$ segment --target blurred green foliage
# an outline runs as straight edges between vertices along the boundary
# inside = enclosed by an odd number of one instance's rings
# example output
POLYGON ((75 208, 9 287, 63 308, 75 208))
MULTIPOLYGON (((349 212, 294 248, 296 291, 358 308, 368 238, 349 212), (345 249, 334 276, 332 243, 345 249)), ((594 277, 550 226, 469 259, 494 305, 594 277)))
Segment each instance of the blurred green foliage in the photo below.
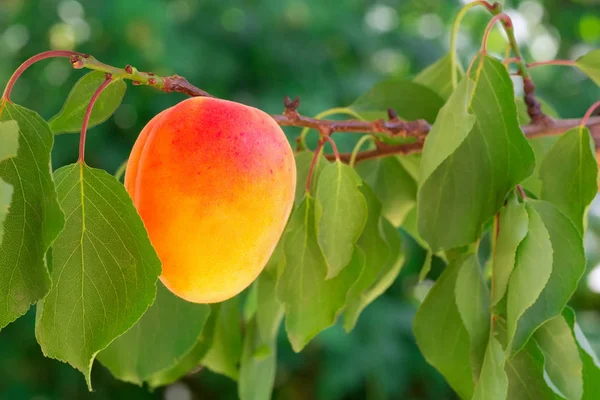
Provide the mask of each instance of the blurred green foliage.
MULTIPOLYGON (((24 59, 48 49, 72 49, 93 54, 97 58, 116 67, 128 64, 163 75, 179 73, 196 85, 217 96, 252 105, 271 113, 281 112, 283 95, 302 96, 300 111, 309 116, 329 108, 348 105, 378 81, 391 76, 408 78, 444 54, 448 49, 450 26, 462 2, 443 0, 324 0, 101 0, 0 0, 0 82, 4 82, 24 59)), ((324 332, 301 354, 293 353, 284 335, 280 335, 275 399, 455 399, 451 391, 438 374, 426 364, 415 345, 411 329, 413 315, 427 283, 416 287, 417 277, 426 253, 404 234, 407 260, 401 275, 389 291, 366 310, 353 333, 347 335, 339 325, 324 332)), ((154 393, 117 381, 97 362, 92 373, 96 392, 88 393, 80 373, 65 364, 44 358, 34 338, 34 311, 0 331, 0 399, 130 399, 161 398, 236 399, 235 382, 206 371, 185 378, 181 383, 154 393)), ((574 58, 600 44, 600 20, 597 0, 537 0, 517 1, 506 1, 527 59, 574 58)), ((185 98, 179 94, 163 94, 150 88, 129 87, 119 111, 106 122, 90 130, 85 161, 113 173, 125 159, 139 131, 155 114, 185 98)), ((36 64, 19 80, 11 98, 49 118, 59 111, 72 84, 83 74, 61 59, 36 64)), ((540 95, 564 117, 580 117, 589 105, 600 97, 600 90, 589 83, 580 72, 562 67, 537 68, 533 74, 540 95)), ((582 325, 595 345, 600 346, 600 295, 590 292, 584 279, 574 301, 582 325)), ((489 18, 483 11, 472 11, 465 20, 459 39, 460 56, 465 64, 480 44, 481 33, 489 18)), ((54 168, 76 160, 78 135, 59 135, 53 153, 54 168)), ((588 253, 593 267, 600 259, 600 202, 591 207, 588 253)), ((504 53, 505 41, 499 29, 491 32, 489 50, 498 54, 504 53)), ((434 258, 431 278, 438 275, 444 263, 434 258)), ((299 131, 292 128, 286 131, 292 139, 299 131)))

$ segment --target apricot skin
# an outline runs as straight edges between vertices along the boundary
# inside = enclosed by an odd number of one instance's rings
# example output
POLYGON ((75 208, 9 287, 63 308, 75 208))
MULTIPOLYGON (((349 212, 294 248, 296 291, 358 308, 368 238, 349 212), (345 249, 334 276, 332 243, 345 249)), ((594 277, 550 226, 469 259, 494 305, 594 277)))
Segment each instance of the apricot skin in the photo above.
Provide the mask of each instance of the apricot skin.
POLYGON ((264 268, 282 233, 292 208, 296 181, 296 169, 292 150, 282 130, 270 116, 260 110, 230 101, 201 97, 196 97, 184 101, 158 114, 143 129, 132 150, 125 177, 125 185, 147 229, 150 239, 162 262, 163 271, 160 279, 173 293, 186 300, 198 303, 214 303, 233 297, 251 284, 264 268))

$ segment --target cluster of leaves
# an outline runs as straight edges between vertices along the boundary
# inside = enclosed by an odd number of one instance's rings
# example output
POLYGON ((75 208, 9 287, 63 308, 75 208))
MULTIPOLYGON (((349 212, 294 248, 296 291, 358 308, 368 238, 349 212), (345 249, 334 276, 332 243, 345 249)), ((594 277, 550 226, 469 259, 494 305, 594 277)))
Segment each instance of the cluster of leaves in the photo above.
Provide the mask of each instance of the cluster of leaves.
MULTIPOLYGON (((583 242, 586 209, 597 191, 597 166, 588 129, 578 127, 557 138, 525 139, 518 124, 525 105, 514 99, 514 88, 505 66, 495 58, 478 54, 470 73, 453 89, 449 72, 456 67, 447 55, 410 81, 388 80, 377 85, 347 108, 366 119, 383 118, 387 107, 393 107, 402 118, 435 121, 421 155, 395 156, 364 162, 355 168, 305 150, 296 154, 298 182, 294 209, 284 233, 265 270, 248 291, 226 302, 212 306, 189 303, 173 295, 159 283, 160 264, 137 213, 122 184, 110 174, 78 162, 52 172, 49 167, 54 134, 79 131, 87 102, 105 77, 99 72, 88 73, 74 86, 62 110, 47 123, 34 112, 3 99, 0 110, 0 329, 26 312, 31 304, 37 303, 36 336, 45 355, 68 363, 82 371, 91 389, 90 372, 96 358, 120 380, 157 387, 174 382, 201 365, 237 380, 241 399, 269 399, 276 374, 276 336, 282 321, 293 349, 300 352, 318 333, 334 324, 341 315, 347 332, 355 326, 362 310, 384 292, 398 276, 403 260, 399 228, 413 236, 423 247, 449 263, 423 302, 414 321, 415 337, 426 359, 439 370, 462 398, 493 399, 594 398, 600 366, 575 321, 574 314, 566 305, 585 269, 583 242), (495 246, 491 255, 478 254, 479 238, 491 230, 495 246), (313 158, 318 156, 308 192, 305 188, 313 158), (527 190, 528 198, 513 192, 519 183, 527 190)), ((104 121, 117 109, 126 89, 125 83, 117 79, 102 93, 91 116, 90 127, 104 121)), ((583 70, 598 78, 598 51, 580 60, 583 70)))

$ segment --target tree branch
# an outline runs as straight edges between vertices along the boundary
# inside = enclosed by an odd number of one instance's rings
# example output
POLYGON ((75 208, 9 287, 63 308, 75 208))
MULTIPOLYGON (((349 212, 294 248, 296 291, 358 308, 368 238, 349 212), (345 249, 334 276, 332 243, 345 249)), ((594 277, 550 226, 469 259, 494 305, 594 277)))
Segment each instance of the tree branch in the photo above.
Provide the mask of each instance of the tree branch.
MULTIPOLYGON (((270 116, 281 126, 292 126, 316 129, 322 135, 329 136, 335 132, 350 132, 370 134, 383 134, 392 137, 412 137, 417 139, 413 143, 397 145, 390 145, 376 140, 377 148, 356 153, 356 162, 397 154, 408 155, 422 150, 424 140, 431 127, 426 120, 402 121, 392 109, 388 110, 388 120, 365 121, 356 119, 344 120, 326 120, 307 117, 300 114, 297 110, 300 104, 300 98, 292 100, 286 96, 284 100, 284 113, 270 116)), ((176 75, 165 77, 160 77, 150 72, 142 72, 129 65, 122 69, 116 68, 102 63, 90 56, 74 53, 70 58, 74 68, 86 68, 103 71, 112 75, 113 79, 119 78, 132 80, 134 84, 151 86, 166 92, 179 92, 191 96, 214 97, 210 94, 194 86, 183 77, 176 75)), ((541 115, 530 124, 521 127, 525 135, 530 138, 560 134, 581 124, 582 119, 575 119, 553 120, 541 115)), ((596 148, 600 148, 600 117, 592 117, 586 123, 596 144, 596 148)), ((532 85, 527 81, 528 75, 526 69, 520 64, 520 72, 524 76, 525 86, 532 85)), ((340 153, 340 159, 347 164, 351 158, 351 153, 340 153)), ((509 61, 521 61, 520 54, 515 48, 516 42, 510 40, 517 57, 509 61)), ((530 116, 533 109, 537 109, 537 104, 530 100, 528 105, 530 116)), ((526 91, 532 101, 533 97, 533 87, 528 87, 526 91)), ((492 10, 494 14, 501 12, 500 7, 494 6, 492 10)), ((327 155, 329 159, 334 159, 335 155, 327 155)))
POLYGON ((286 96, 284 100, 285 111, 280 115, 271 115, 274 120, 281 126, 290 126, 305 127, 314 129, 329 136, 335 132, 376 133, 386 134, 392 137, 396 136, 405 137, 415 137, 419 139, 424 139, 430 128, 429 123, 424 120, 406 121, 400 120, 394 110, 388 108, 388 114, 389 120, 386 121, 381 119, 373 121, 366 121, 353 119, 349 120, 330 120, 316 119, 300 115, 297 110, 301 100, 297 97, 293 100, 286 96))
MULTIPOLYGON (((562 134, 568 130, 578 126, 582 123, 582 119, 564 119, 551 121, 545 124, 531 124, 520 127, 527 138, 532 138, 562 134)), ((403 155, 407 155, 420 152, 422 149, 422 142, 400 145, 381 145, 375 149, 359 152, 356 157, 356 162, 364 161, 396 154, 403 155)), ((593 117, 587 121, 586 126, 590 129, 591 135, 596 145, 596 149, 600 147, 600 117, 593 117)), ((348 164, 351 158, 351 153, 340 153, 340 160, 348 164)), ((327 154, 326 158, 333 160, 334 156, 327 154)))

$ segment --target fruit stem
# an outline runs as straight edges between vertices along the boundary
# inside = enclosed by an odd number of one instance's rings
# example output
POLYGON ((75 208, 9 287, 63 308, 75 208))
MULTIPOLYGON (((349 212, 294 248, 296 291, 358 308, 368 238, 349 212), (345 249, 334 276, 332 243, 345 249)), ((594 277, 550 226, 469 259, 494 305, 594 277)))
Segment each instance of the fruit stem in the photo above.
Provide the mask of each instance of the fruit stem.
POLYGON ((340 162, 340 156, 338 151, 337 146, 335 142, 329 135, 330 134, 327 134, 323 136, 323 140, 324 140, 330 143, 332 147, 335 158, 337 162, 340 162))
POLYGON ((95 103, 101 93, 108 85, 113 79, 112 75, 110 73, 106 73, 104 82, 98 87, 92 96, 88 104, 84 115, 82 127, 80 136, 79 155, 78 161, 84 163, 85 147, 86 137, 88 125, 92 110, 95 103))
POLYGON ((473 2, 466 4, 459 12, 456 17, 452 27, 450 47, 450 52, 451 76, 452 86, 454 90, 457 85, 458 81, 457 76, 457 71, 455 67, 457 60, 457 41, 460 25, 464 17, 468 11, 472 8, 477 6, 481 6, 485 7, 488 11, 493 12, 494 9, 499 6, 499 3, 490 4, 489 2, 485 1, 473 1, 473 2))
POLYGON ((527 196, 523 188, 519 183, 516 187, 520 196, 523 200, 527 199, 527 196))
MULTIPOLYGON (((319 158, 325 142, 322 138, 318 143, 317 148, 315 151, 308 173, 306 184, 306 193, 309 194, 310 192, 311 185, 312 179, 318 158, 319 158)), ((339 153, 338 156, 339 158, 339 153)))
POLYGON ((360 149, 365 142, 369 140, 374 140, 373 136, 369 135, 363 135, 359 140, 354 147, 350 157, 349 166, 354 167, 355 165, 357 156, 360 149))
POLYGON ((185 78, 177 75, 162 77, 158 76, 151 72, 146 72, 138 71, 135 67, 128 65, 123 68, 118 68, 102 63, 94 57, 75 54, 70 57, 70 61, 74 68, 79 69, 85 68, 104 72, 112 75, 114 79, 130 79, 134 85, 145 85, 154 87, 165 92, 181 92, 192 96, 215 97, 207 92, 197 88, 189 83, 185 78))
POLYGON ((114 175, 116 179, 120 181, 123 176, 125 173, 128 162, 128 159, 122 163, 116 171, 114 175))
POLYGON ((2 100, 6 101, 10 101, 10 95, 13 88, 16 82, 25 70, 35 63, 42 60, 50 58, 63 57, 71 57, 75 56, 83 58, 87 56, 78 52, 63 50, 53 50, 40 53, 28 59, 20 65, 10 78, 7 84, 4 92, 2 96, 2 100))
POLYGON ((497 21, 502 20, 506 30, 508 26, 512 27, 512 21, 508 15, 503 13, 501 13, 493 16, 493 17, 489 22, 485 29, 482 41, 481 52, 483 55, 487 55, 487 43, 489 35, 491 31, 497 21))
POLYGON ((587 124, 590 118, 594 111, 600 107, 600 101, 597 101, 589 107, 581 121, 580 126, 579 124, 580 130, 584 128, 587 124))
POLYGON ((527 64, 528 68, 533 68, 538 66, 549 65, 573 66, 575 65, 575 61, 571 60, 550 60, 548 61, 540 61, 527 64))
MULTIPOLYGON (((348 108, 344 107, 337 107, 339 108, 334 108, 326 110, 318 114, 313 118, 318 119, 322 119, 329 116, 337 114, 343 114, 348 115, 359 120, 363 120, 359 114, 348 108)), ((299 144, 302 148, 307 148, 306 143, 306 137, 309 132, 310 127, 304 127, 301 132, 298 140, 299 144)))

